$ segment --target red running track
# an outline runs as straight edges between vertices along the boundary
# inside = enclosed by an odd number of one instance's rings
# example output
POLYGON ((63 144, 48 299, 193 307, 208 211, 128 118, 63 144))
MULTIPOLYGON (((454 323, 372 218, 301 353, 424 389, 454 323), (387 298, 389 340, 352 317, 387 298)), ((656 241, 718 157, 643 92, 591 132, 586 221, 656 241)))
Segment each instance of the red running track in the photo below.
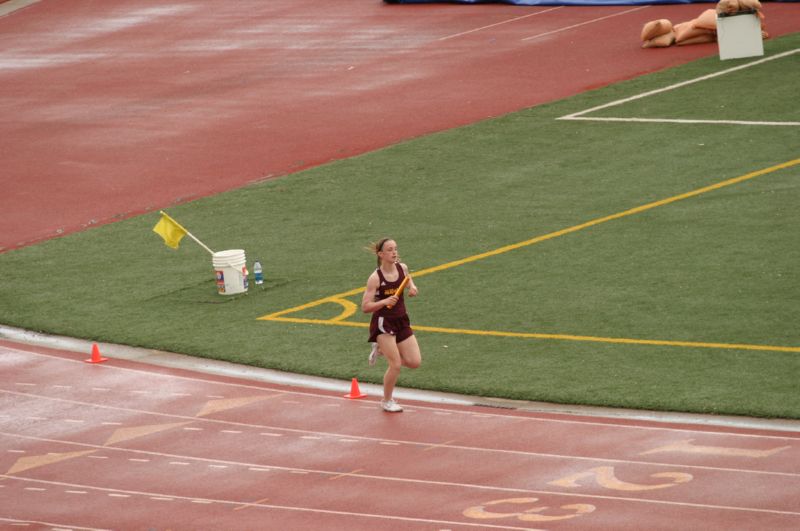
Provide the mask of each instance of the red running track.
MULTIPOLYGON (((237 0, 134 0, 96 1, 24 0, 29 6, 0 17, 0 184, 0 252, 338 159, 363 153, 400 141, 511 112, 717 53, 715 44, 644 50, 639 47, 640 28, 648 20, 666 17, 678 22, 694 18, 709 5, 585 7, 549 7, 422 5, 389 6, 378 0, 237 0)), ((769 32, 776 36, 800 29, 800 12, 794 4, 765 4, 769 32)), ((21 5, 22 0, 14 0, 1 6, 21 5)))
POLYGON ((794 530, 800 527, 800 433, 621 420, 463 406, 434 406, 406 401, 406 412, 390 415, 379 410, 377 397, 351 401, 338 394, 297 389, 112 359, 98 365, 83 362, 88 355, 0 341, 0 527, 31 525, 61 529, 342 529, 353 530, 536 529, 651 530, 702 529, 794 530))

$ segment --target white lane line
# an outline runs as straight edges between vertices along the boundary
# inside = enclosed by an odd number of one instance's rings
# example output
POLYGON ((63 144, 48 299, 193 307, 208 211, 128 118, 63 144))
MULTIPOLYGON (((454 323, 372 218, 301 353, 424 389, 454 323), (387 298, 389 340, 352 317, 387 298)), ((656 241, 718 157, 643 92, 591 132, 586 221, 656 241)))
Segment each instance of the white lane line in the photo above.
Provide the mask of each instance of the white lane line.
MULTIPOLYGON (((673 507, 687 507, 716 510, 725 510, 741 513, 775 514, 793 516, 800 516, 800 512, 760 509, 663 500, 659 500, 584 493, 574 493, 502 487, 494 487, 462 483, 367 475, 350 473, 352 477, 405 483, 430 485, 473 489, 498 493, 517 493, 527 495, 542 495, 582 499, 621 501, 673 507)), ((385 520, 408 521, 485 528, 493 528, 500 527, 484 523, 476 524, 405 517, 389 515, 327 510, 305 507, 259 504, 260 507, 314 513, 367 517, 385 520)), ((253 506, 252 502, 247 502, 193 497, 173 496, 172 499, 208 504, 215 503, 236 507, 244 505, 253 506)), ((83 487, 85 486, 59 482, 38 480, 21 477, 0 475, 2 477, 23 482, 41 483, 63 487, 83 487)), ((149 492, 92 487, 97 491, 102 492, 153 497, 157 494, 149 492)), ((506 529, 529 529, 531 528, 502 527, 506 529)), ((332 472, 324 472, 329 476, 334 476, 332 472)))
MULTIPOLYGON (((640 431, 702 434, 712 436, 789 440, 797 440, 797 437, 732 432, 728 431, 702 431, 709 426, 726 429, 743 429, 738 420, 726 419, 717 420, 705 415, 702 421, 687 419, 681 416, 666 421, 671 423, 690 424, 697 424, 697 429, 679 428, 664 426, 622 424, 618 422, 619 418, 648 421, 653 419, 624 416, 602 420, 609 417, 597 416, 596 420, 545 418, 537 416, 548 412, 533 412, 519 411, 524 415, 515 415, 513 418, 539 424, 555 424, 598 426, 610 427, 616 431, 640 431)), ((178 375, 165 375, 145 370, 114 366, 106 366, 108 370, 136 373, 150 379, 159 375, 169 379, 208 384, 266 392, 278 391, 284 394, 315 399, 319 401, 326 400, 344 401, 345 399, 324 394, 302 391, 292 391, 248 384, 218 382, 178 375)), ((105 405, 53 397, 35 395, 36 398, 112 410, 206 421, 213 420, 179 415, 166 415, 149 411, 105 405)), ((83 361, 66 359, 41 353, 11 348, 2 348, 8 352, 13 352, 21 355, 43 357, 55 362, 77 365, 84 365, 83 361)), ((310 430, 302 430, 241 423, 226 423, 247 427, 280 429, 287 432, 308 433, 310 430)), ((763 427, 756 425, 745 425, 744 429, 757 429, 773 431, 796 431, 800 434, 800 429, 789 427, 763 427)), ((407 414, 418 411, 441 411, 439 407, 433 406, 415 405, 414 410, 406 409, 407 414)), ((32 394, 0 389, 0 393, 29 397, 32 394)), ((505 414, 485 414, 506 422, 510 417, 505 414)), ((458 414, 469 415, 474 414, 473 410, 454 410, 444 409, 458 414)), ((612 104, 607 104, 574 114, 575 115, 597 110, 612 104)), ((477 406, 472 402, 460 401, 455 405, 470 406, 477 406)), ((371 407, 362 405, 361 408, 370 409, 371 407)), ((799 48, 788 53, 797 53, 799 48)), ((562 119, 568 119, 571 115, 567 115, 562 119)), ((632 99, 645 96, 639 95, 632 99)))
POLYGON ((534 16, 537 16, 552 11, 563 8, 565 6, 559 6, 546 9, 538 12, 516 17, 492 24, 480 27, 454 34, 439 38, 438 40, 442 41, 473 33, 498 26, 534 16))
MULTIPOLYGON (((452 446, 451 448, 461 450, 483 453, 492 453, 584 461, 631 464, 646 466, 674 466, 673 463, 587 456, 566 455, 551 453, 541 453, 501 449, 460 446, 452 446)), ((799 473, 768 471, 763 470, 682 464, 682 468, 698 470, 712 470, 770 476, 800 477, 799 473)), ((264 426, 209 419, 201 419, 186 416, 157 414, 161 416, 167 416, 174 418, 188 419, 195 421, 211 422, 219 424, 242 426, 250 428, 266 428, 264 426)), ((659 431, 675 432, 696 434, 700 433, 709 437, 720 436, 724 437, 739 435, 722 432, 700 432, 696 430, 663 428, 655 426, 654 430, 659 431)), ((799 437, 763 436, 746 434, 747 437, 774 440, 788 440, 796 442, 799 437)), ((395 441, 399 443, 425 447, 431 443, 417 441, 395 441)), ((60 402, 84 404, 80 402, 50 397, 40 397, 43 399, 60 402)), ((151 412, 106 406, 97 406, 111 409, 152 414, 151 412)), ((292 433, 308 433, 308 430, 271 427, 292 433)), ((315 432, 330 437, 340 437, 344 434, 337 433, 315 432)), ((379 441, 383 440, 370 437, 356 437, 362 440, 369 441, 379 441)), ((23 435, 0 432, 0 434, 31 439, 23 435)), ((16 393, 8 391, 0 391, 21 396, 30 396, 24 393, 16 393)), ((92 446, 102 450, 107 448, 103 446, 83 445, 92 446)), ((521 420, 528 420, 527 417, 515 417, 521 420)), ((563 421, 571 425, 575 421, 563 421)), ((55 439, 50 442, 63 442, 55 439)), ((36 440, 50 440, 37 438, 32 438, 36 440)), ((595 423, 587 422, 590 426, 595 423)))
MULTIPOLYGON (((51 522, 47 522, 30 520, 24 520, 0 517, 0 522, 6 523, 9 527, 31 527, 32 525, 36 525, 37 529, 44 528, 49 528, 53 531, 110 531, 110 530, 99 528, 91 528, 74 526, 64 527, 60 524, 56 524, 51 522)), ((3 4, 0 4, 1 8, 3 4)))
POLYGON ((0 17, 2 17, 10 14, 17 10, 27 7, 40 1, 41 0, 11 0, 0 5, 0 17))
POLYGON ((579 27, 626 14, 648 8, 649 6, 640 6, 635 8, 605 16, 586 21, 543 33, 534 35, 520 39, 523 41, 527 41, 558 33, 579 27))
MULTIPOLYGON (((439 448, 444 448, 470 452, 542 458, 546 459, 569 460, 581 462, 635 465, 653 467, 675 467, 692 470, 706 470, 730 473, 752 474, 759 476, 768 476, 800 478, 800 473, 731 468, 688 464, 677 464, 673 462, 662 462, 561 454, 534 452, 518 450, 473 447, 457 445, 443 445, 439 448)), ((171 454, 127 448, 118 448, 17 434, 0 431, 0 435, 28 440, 70 445, 101 450, 124 452, 130 452, 144 455, 175 459, 188 458, 201 462, 222 462, 236 466, 250 465, 241 462, 171 454)), ((360 436, 359 440, 376 442, 383 444, 401 444, 426 448, 439 443, 411 441, 388 441, 360 436)), ((106 459, 109 457, 88 455, 87 458, 106 459)), ((295 470, 291 467, 282 467, 272 466, 276 469, 295 470)), ((327 434, 333 436, 336 434, 327 434)))
MULTIPOLYGON (((717 505, 690 502, 628 497, 621 496, 533 489, 444 481, 364 474, 360 474, 355 471, 347 474, 353 477, 393 483, 446 487, 454 487, 480 491, 509 494, 530 494, 604 500, 611 500, 659 505, 702 508, 707 509, 796 516, 800 517, 800 512, 752 507, 717 505)), ((4 479, 44 485, 76 488, 90 488, 104 492, 116 492, 132 494, 151 495, 156 494, 75 484, 0 474, 0 478, 4 479)), ((271 466, 271 470, 284 471, 295 474, 315 474, 327 477, 341 477, 342 473, 327 470, 311 469, 300 469, 292 467, 271 466)), ((222 462, 235 466, 250 466, 264 468, 255 464, 194 457, 195 462, 222 462)), ((155 454, 157 453, 140 450, 127 450, 110 447, 106 450, 155 454)), ((91 447, 96 445, 70 443, 76 446, 91 447)), ((686 465, 677 465, 673 464, 668 465, 674 468, 686 468, 686 465)), ((221 501, 224 503, 241 505, 242 502, 221 501)), ((159 454, 166 457, 178 457, 168 454, 159 454)), ((800 474, 781 474, 786 475, 800 476, 800 474)), ((183 497, 175 496, 176 500, 183 497)))

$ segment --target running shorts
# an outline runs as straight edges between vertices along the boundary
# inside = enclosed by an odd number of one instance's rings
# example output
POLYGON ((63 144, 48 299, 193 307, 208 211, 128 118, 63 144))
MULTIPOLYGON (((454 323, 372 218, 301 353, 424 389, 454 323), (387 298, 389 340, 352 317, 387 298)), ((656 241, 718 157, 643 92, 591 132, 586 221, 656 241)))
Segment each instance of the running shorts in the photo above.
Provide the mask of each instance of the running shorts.
POLYGON ((368 342, 377 342, 377 336, 383 334, 389 334, 395 336, 397 344, 414 335, 413 331, 410 325, 410 320, 407 314, 397 318, 383 317, 373 314, 370 324, 370 334, 368 342))

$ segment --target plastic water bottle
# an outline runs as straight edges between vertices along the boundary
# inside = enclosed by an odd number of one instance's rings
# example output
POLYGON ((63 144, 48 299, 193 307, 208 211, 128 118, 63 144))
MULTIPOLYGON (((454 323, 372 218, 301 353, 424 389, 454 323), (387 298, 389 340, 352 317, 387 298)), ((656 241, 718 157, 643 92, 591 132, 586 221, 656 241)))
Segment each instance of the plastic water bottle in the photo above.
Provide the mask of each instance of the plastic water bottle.
POLYGON ((254 278, 256 285, 262 285, 264 280, 263 275, 263 271, 261 263, 259 261, 255 261, 253 265, 254 278))

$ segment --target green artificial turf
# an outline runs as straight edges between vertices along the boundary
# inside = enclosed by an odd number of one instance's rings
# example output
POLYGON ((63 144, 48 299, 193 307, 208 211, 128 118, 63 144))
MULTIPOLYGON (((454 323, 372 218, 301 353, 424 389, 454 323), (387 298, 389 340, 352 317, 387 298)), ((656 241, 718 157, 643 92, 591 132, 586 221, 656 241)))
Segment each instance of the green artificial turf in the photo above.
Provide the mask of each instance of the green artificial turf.
MULTIPOLYGON (((362 287, 376 263, 363 247, 386 234, 397 240, 404 260, 417 273, 420 296, 407 302, 423 353, 423 367, 401 374, 400 386, 518 399, 663 410, 800 418, 800 278, 800 163, 777 170, 774 166, 800 158, 800 126, 557 120, 567 115, 753 61, 746 59, 722 62, 713 57, 550 104, 392 146, 378 151, 170 208, 168 212, 214 250, 241 248, 264 265, 267 283, 235 296, 217 295, 209 254, 187 238, 173 252, 151 230, 159 218, 156 212, 0 254, 0 322, 32 330, 158 349, 302 373, 380 383, 384 366, 367 367, 366 316, 358 312, 344 320, 361 326, 256 320, 261 317, 362 287), (729 186, 578 229, 584 224, 767 168, 766 173, 729 186), (428 269, 570 228, 575 231, 439 271, 428 269), (504 333, 543 334, 554 337, 510 337, 504 333), (633 344, 635 340, 662 341, 667 344, 633 344)), ((800 54, 793 55, 583 115, 616 118, 800 121, 794 88, 800 85, 800 54)), ((329 320, 343 311, 341 304, 325 303, 285 316, 303 320, 329 320)), ((800 47, 800 34, 765 42, 766 57, 800 47)), ((344 298, 359 305, 360 294, 344 298)))

